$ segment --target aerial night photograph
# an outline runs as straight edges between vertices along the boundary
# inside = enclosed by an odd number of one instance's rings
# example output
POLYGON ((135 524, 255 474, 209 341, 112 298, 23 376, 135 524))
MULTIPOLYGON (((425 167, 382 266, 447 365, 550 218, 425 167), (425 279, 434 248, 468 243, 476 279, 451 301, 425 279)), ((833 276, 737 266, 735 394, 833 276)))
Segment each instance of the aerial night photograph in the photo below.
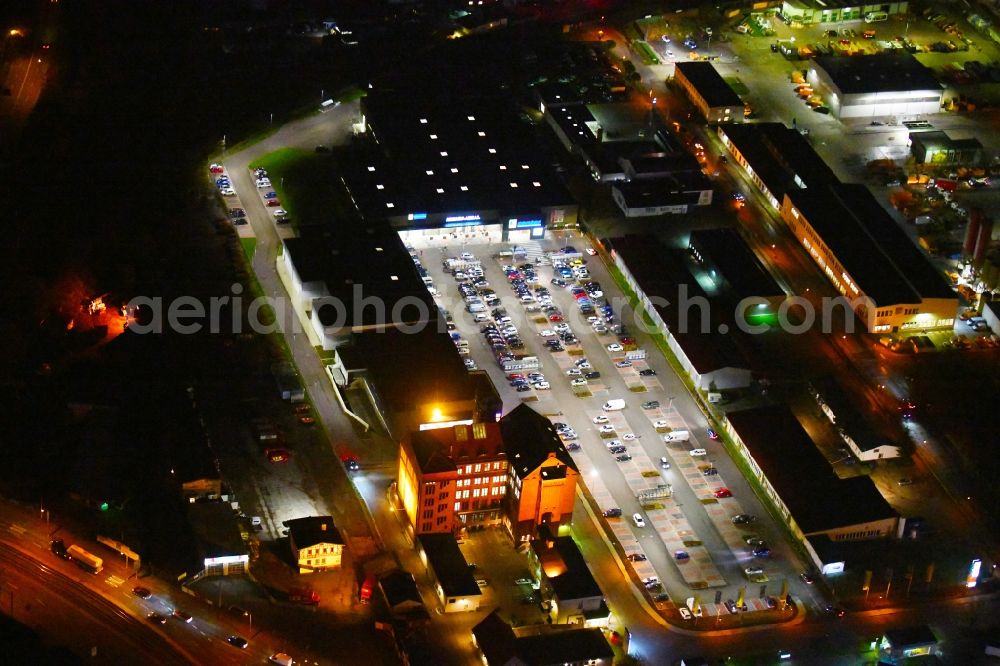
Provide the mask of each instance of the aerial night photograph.
POLYGON ((489 0, 5 0, 0 3, 0 170, 8 240, 0 245, 0 434, 0 664, 53 665, 336 666, 1000 666, 1000 420, 1000 240, 1000 2, 994 0, 489 0))

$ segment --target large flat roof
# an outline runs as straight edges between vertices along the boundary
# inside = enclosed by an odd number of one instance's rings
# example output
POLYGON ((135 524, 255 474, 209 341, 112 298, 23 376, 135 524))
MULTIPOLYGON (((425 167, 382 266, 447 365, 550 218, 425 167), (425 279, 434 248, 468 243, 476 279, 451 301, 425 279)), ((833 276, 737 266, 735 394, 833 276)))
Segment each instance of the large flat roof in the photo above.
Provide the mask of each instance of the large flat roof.
POLYGON ((373 144, 365 157, 345 165, 344 178, 354 200, 365 215, 392 216, 427 213, 497 210, 504 214, 572 204, 572 198, 548 164, 533 138, 536 127, 519 120, 514 105, 507 96, 475 97, 408 96, 375 92, 362 99, 362 108, 373 144))
POLYGON ((804 534, 814 533, 897 517, 896 513, 878 491, 871 479, 865 475, 841 480, 787 406, 775 405, 728 413, 727 418, 763 474, 779 496, 804 534))
POLYGON ((743 101, 722 77, 710 62, 695 61, 697 62, 677 62, 676 68, 698 91, 709 107, 720 107, 743 106, 743 101))
POLYGON ((593 577, 579 549, 571 537, 544 537, 531 541, 531 547, 539 561, 549 583, 561 603, 576 599, 583 599, 603 596, 603 592, 593 577))
POLYGON ((666 305, 656 305, 657 311, 700 375, 724 368, 750 368, 750 363, 734 341, 736 331, 731 315, 727 321, 724 312, 733 315, 729 308, 712 306, 709 330, 701 332, 699 309, 695 307, 685 311, 690 317, 682 327, 682 312, 679 307, 680 288, 686 289, 687 298, 708 297, 684 265, 686 259, 684 252, 667 248, 656 237, 645 235, 632 235, 604 241, 623 261, 643 292, 650 298, 659 297, 666 300, 666 305), (719 323, 726 323, 731 333, 724 335, 718 332, 719 323))
POLYGON ((473 576, 463 555, 458 547, 455 537, 450 534, 422 534, 417 537, 428 558, 428 562, 441 586, 445 596, 455 597, 462 596, 477 596, 482 594, 480 589, 473 576))
POLYGON ((436 319, 437 309, 412 260, 397 233, 380 224, 376 226, 359 226, 355 229, 337 230, 325 227, 305 227, 299 237, 284 239, 283 244, 302 282, 324 282, 331 298, 344 305, 344 309, 337 307, 321 307, 318 313, 324 325, 332 325, 339 320, 346 326, 370 326, 389 323, 396 303, 411 303, 398 309, 398 321, 408 323, 436 319), (361 299, 378 299, 384 306, 384 316, 372 305, 361 307, 361 299))
POLYGON ((858 184, 840 184, 831 186, 789 192, 788 197, 856 281, 861 289, 879 306, 898 304, 917 304, 924 298, 957 298, 945 279, 906 235, 865 186, 858 184))
POLYGON ((689 245, 702 255, 705 261, 714 266, 725 281, 737 300, 753 296, 768 298, 781 297, 785 296, 785 292, 770 275, 736 229, 722 229, 693 230, 690 235, 689 245))
POLYGON ((943 87, 934 76, 932 71, 906 51, 896 53, 883 53, 871 55, 843 56, 818 56, 812 59, 814 63, 827 72, 830 78, 843 94, 877 93, 882 92, 899 92, 915 90, 931 90, 940 91, 943 87))
POLYGON ((833 172, 798 131, 788 128, 781 123, 768 122, 764 123, 727 123, 718 125, 718 131, 729 138, 767 188, 780 203, 787 191, 840 182, 833 172))
POLYGON ((837 427, 842 429, 857 445, 860 450, 865 451, 871 450, 886 444, 893 444, 875 430, 870 424, 839 383, 831 376, 825 376, 810 380, 810 386, 835 415, 837 427))

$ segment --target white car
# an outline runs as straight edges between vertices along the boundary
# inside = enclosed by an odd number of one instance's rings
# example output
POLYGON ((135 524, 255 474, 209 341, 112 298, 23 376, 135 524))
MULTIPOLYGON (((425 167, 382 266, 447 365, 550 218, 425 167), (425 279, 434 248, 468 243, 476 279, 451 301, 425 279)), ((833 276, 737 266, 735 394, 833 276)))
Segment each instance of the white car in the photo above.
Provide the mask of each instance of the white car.
POLYGON ((596 290, 589 294, 592 299, 598 299, 603 297, 604 295, 602 291, 600 290, 596 290))
POLYGON ((707 455, 707 450, 703 448, 697 448, 689 451, 689 455, 696 457, 702 457, 707 455))
POLYGON ((607 351, 612 352, 622 352, 624 349, 622 345, 617 343, 613 343, 606 346, 607 351))
POLYGON ((635 513, 632 517, 633 522, 637 528, 641 528, 645 527, 645 522, 643 518, 640 513, 635 513))
POLYGON ((683 620, 689 620, 693 619, 693 615, 688 608, 682 606, 677 608, 683 620))
POLYGON ((594 424, 605 424, 609 422, 608 416, 604 415, 598 415, 592 419, 594 424))
POLYGON ((271 181, 267 178, 263 178, 256 181, 256 185, 258 189, 268 188, 271 187, 271 181))
POLYGON ((653 423, 654 428, 658 430, 668 428, 669 426, 668 421, 660 419, 653 423))
POLYGON ((552 330, 548 329, 544 329, 544 330, 539 331, 539 335, 543 337, 552 337, 556 336, 556 333, 552 330))
POLYGON ((583 378, 577 378, 571 381, 571 387, 587 387, 587 380, 583 378))
POLYGON ((615 363, 616 368, 622 368, 631 367, 632 365, 631 361, 627 360, 623 360, 615 363))
POLYGON ((236 196, 236 191, 232 187, 220 188, 220 194, 224 196, 236 196))
POLYGON ((611 440, 606 440, 605 445, 609 448, 616 446, 621 446, 622 444, 623 443, 619 440, 615 439, 609 439, 611 440))
POLYGON ((613 425, 605 424, 598 429, 601 434, 608 434, 615 433, 615 429, 613 425))
POLYGON ((564 322, 562 322, 553 327, 554 330, 559 333, 564 332, 569 332, 570 328, 568 324, 564 322))
POLYGON ((566 371, 565 375, 572 377, 578 377, 582 376, 582 371, 578 368, 571 368, 566 371))
POLYGON ((539 381, 531 385, 537 390, 546 390, 550 389, 550 384, 546 381, 539 381))
POLYGON ((288 212, 284 209, 279 207, 279 208, 275 209, 273 215, 278 218, 287 216, 288 212))
POLYGON ((628 442, 634 441, 638 438, 637 437, 634 433, 626 433, 622 435, 622 440, 628 442))
POLYGON ((577 368, 581 369, 582 370, 587 370, 592 369, 592 365, 587 360, 583 360, 583 361, 577 363, 577 368))

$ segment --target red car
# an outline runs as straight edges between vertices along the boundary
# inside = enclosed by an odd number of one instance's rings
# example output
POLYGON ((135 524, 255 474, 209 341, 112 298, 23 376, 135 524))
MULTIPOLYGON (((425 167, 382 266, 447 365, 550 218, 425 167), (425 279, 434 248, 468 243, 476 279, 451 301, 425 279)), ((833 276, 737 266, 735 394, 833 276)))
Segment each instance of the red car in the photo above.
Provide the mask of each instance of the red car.
POLYGON ((271 463, 287 462, 290 458, 290 453, 287 449, 274 448, 268 448, 265 452, 267 458, 271 463))
POLYGON ((716 498, 728 498, 732 497, 731 491, 727 488, 720 488, 713 493, 716 498))
POLYGON ((270 199, 266 201, 266 205, 269 207, 276 207, 280 205, 280 201, 276 198, 272 199, 270 199))
POLYGON ((563 321, 563 317, 561 314, 557 313, 552 313, 554 314, 550 314, 548 318, 550 322, 559 322, 563 321))
POLYGON ((636 344, 634 339, 630 337, 624 336, 625 337, 620 337, 619 340, 622 345, 632 345, 636 344))
POLYGON ((223 166, 219 164, 211 164, 210 167, 210 173, 215 174, 220 174, 224 172, 223 166))

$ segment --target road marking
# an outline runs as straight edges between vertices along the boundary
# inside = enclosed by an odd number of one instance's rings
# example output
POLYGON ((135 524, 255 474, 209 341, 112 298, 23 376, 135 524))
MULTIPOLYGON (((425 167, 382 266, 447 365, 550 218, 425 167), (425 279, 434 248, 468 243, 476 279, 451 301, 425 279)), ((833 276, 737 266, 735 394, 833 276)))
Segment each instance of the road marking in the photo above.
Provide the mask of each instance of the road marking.
POLYGON ((116 575, 114 575, 107 577, 106 582, 113 587, 117 588, 121 586, 126 580, 116 575))
POLYGON ((26 532, 26 528, 16 524, 13 524, 7 529, 14 534, 20 536, 26 532))

